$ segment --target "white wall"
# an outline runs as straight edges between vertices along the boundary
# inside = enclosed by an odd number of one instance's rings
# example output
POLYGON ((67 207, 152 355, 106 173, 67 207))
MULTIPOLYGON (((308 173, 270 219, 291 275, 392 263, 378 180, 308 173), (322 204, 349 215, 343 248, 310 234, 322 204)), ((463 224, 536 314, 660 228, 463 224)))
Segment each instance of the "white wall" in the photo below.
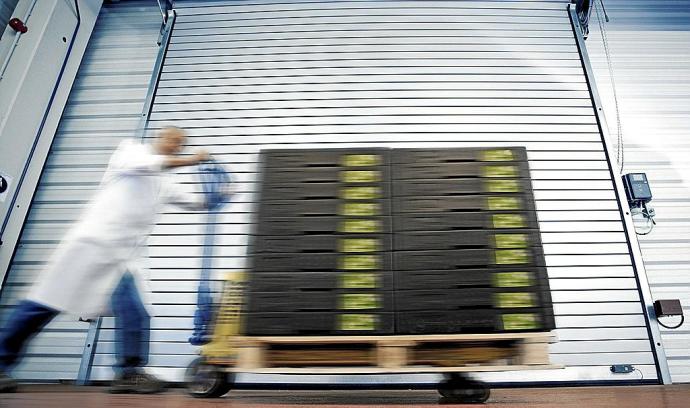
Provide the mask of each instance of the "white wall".
MULTIPOLYGON (((96 189, 112 151, 123 138, 134 136, 141 114, 158 48, 156 43, 161 25, 161 16, 155 1, 145 0, 106 4, 101 11, 77 74, 57 130, 11 263, 0 298, 0 327, 16 302, 24 296, 32 283, 36 281, 43 265, 96 189)), ((59 316, 31 344, 27 357, 12 374, 21 379, 36 380, 75 380, 80 366, 89 323, 77 322, 74 316, 59 316)))
POLYGON ((2 235, 0 247, 0 286, 3 281, 45 160, 80 63, 101 6, 101 0, 79 0, 79 14, 75 2, 70 0, 47 0, 39 2, 24 0, 17 5, 16 12, 20 15, 30 15, 26 22, 28 30, 25 34, 7 35, 0 40, 0 59, 4 60, 6 68, 0 82, 0 173, 13 181, 0 199, 0 231, 2 235))
MULTIPOLYGON (((219 160, 229 164, 239 182, 240 192, 220 216, 216 244, 215 277, 219 278, 225 270, 244 269, 257 177, 258 150, 271 147, 420 146, 525 146, 528 150, 560 341, 551 348, 553 361, 569 367, 553 372, 495 374, 485 378, 498 381, 543 381, 638 380, 641 374, 611 375, 609 365, 616 363, 636 364, 647 380, 657 378, 630 258, 602 144, 564 1, 488 1, 357 1, 345 2, 299 1, 290 2, 262 1, 179 2, 177 19, 149 124, 152 130, 171 123, 189 129, 191 145, 206 145, 219 160)), ((165 213, 150 242, 155 309, 153 370, 166 378, 180 380, 186 363, 193 359, 197 349, 185 343, 190 333, 200 259, 204 216, 170 210, 165 213)), ((94 368, 94 379, 108 378, 112 361, 112 322, 106 321, 94 368)), ((346 381, 383 381, 370 377, 346 381)))
MULTIPOLYGON (((563 0, 466 2, 388 2, 381 25, 359 16, 347 22, 356 30, 345 35, 321 35, 339 16, 307 34, 269 25, 286 13, 326 13, 333 4, 311 1, 281 2, 279 13, 272 1, 228 2, 233 5, 195 10, 206 2, 178 2, 181 15, 154 108, 151 129, 170 122, 189 127, 195 144, 207 145, 235 171, 243 184, 243 191, 221 220, 218 272, 243 267, 258 149, 267 146, 303 147, 336 141, 323 135, 339 134, 339 141, 355 144, 463 146, 517 144, 529 149, 552 287, 561 341, 552 347, 553 360, 569 365, 568 369, 550 372, 488 376, 491 380, 635 380, 640 374, 614 376, 607 370, 611 363, 633 363, 651 380, 656 377, 629 259, 620 249, 624 242, 604 158, 581 71, 567 56, 575 51, 563 0), (425 68, 404 67, 399 49, 393 62, 370 68, 313 68, 334 59, 319 50, 361 44, 381 54, 384 42, 409 46, 410 60, 427 64, 425 68), (433 16, 437 5, 446 7, 428 28, 441 27, 436 32, 394 29, 387 20, 417 15, 421 3, 433 16), (440 100, 445 111, 428 113, 416 123, 394 123, 372 138, 371 127, 362 126, 372 112, 389 122, 402 113, 437 107, 440 100), (285 51, 317 58, 288 73, 268 66, 285 51), (443 45, 435 50, 454 52, 451 65, 441 68, 426 56, 429 42, 443 45), (500 51, 518 56, 509 62, 482 54, 478 66, 471 53, 500 51), (458 14, 469 16, 455 27, 446 23, 445 17, 458 14), (263 25, 242 19, 254 13, 269 18, 263 25), (467 13, 471 6, 486 5, 483 18, 467 13), (350 123, 328 107, 354 114, 350 123), (532 18, 544 19, 537 26, 524 26, 532 18), (344 104, 342 95, 359 95, 344 104), (323 121, 318 129, 307 121, 323 121), (450 13, 460 3, 463 12, 450 13), (232 6, 232 14, 217 14, 232 6), (392 17, 391 8, 402 10, 392 17), (566 59, 553 57, 560 51, 566 59)), ((127 1, 114 6, 103 15, 89 49, 91 62, 83 67, 55 143, 22 238, 23 251, 12 266, 8 282, 17 289, 10 299, 3 292, 2 303, 9 305, 20 295, 92 192, 114 145, 133 131, 157 48, 154 44, 160 24, 156 3, 127 1)), ((196 273, 200 264, 202 215, 167 211, 152 240, 155 311, 152 364, 154 372, 178 381, 185 365, 197 351, 185 342, 191 331, 196 273)), ((630 118, 645 112, 658 101, 674 100, 652 117, 671 116, 676 129, 685 129, 681 118, 688 112, 687 71, 673 71, 678 79, 673 88, 664 88, 669 77, 644 68, 656 63, 651 56, 666 55, 665 69, 676 66, 675 55, 689 42, 676 32, 633 37, 647 64, 640 68, 626 60, 624 69, 638 70, 657 82, 642 95, 637 87, 630 88, 634 102, 645 110, 632 111, 630 118), (662 46, 668 35, 677 39, 673 53, 662 46), (672 94, 645 100, 663 90, 672 94)), ((657 168, 669 176, 663 188, 649 172, 660 222, 664 220, 662 207, 669 206, 675 215, 688 200, 687 190, 679 190, 672 173, 684 167, 666 159, 656 163, 650 147, 638 149, 637 162, 647 160, 644 169, 657 168), (658 200, 665 188, 671 201, 658 200)), ((657 249, 657 264, 650 258, 646 240, 643 245, 654 290, 668 288, 686 296, 685 286, 674 286, 678 280, 686 283, 682 251, 657 249)), ((106 320, 92 378, 109 379, 112 359, 112 322, 106 320)), ((670 217, 669 235, 655 242, 656 247, 686 249, 687 214, 670 217)), ((670 357, 676 381, 689 371, 684 336, 666 336, 666 346, 686 357, 670 357)), ((396 378, 329 378, 338 381, 431 381, 431 376, 396 378)), ((30 369, 22 378, 64 378, 30 369)), ((682 142, 674 141, 663 154, 689 150, 682 142)), ((601 66, 594 43, 587 44, 599 73, 601 66)), ((62 362, 39 358, 33 362, 48 368, 62 362)), ((606 4, 638 6, 644 2, 610 1, 606 4)), ((83 343, 83 337, 66 341, 69 348, 83 343)), ((606 101, 605 80, 599 79, 600 90, 606 101)), ((338 3, 361 7, 365 2, 338 3)))
MULTIPOLYGON (((657 226, 651 234, 639 237, 644 260, 653 296, 657 299, 673 298, 681 299, 686 316, 690 313, 690 0, 660 0, 648 1, 606 0, 605 4, 611 21, 604 27, 607 32, 619 102, 625 150, 624 172, 646 172, 649 178, 654 199, 652 203, 657 212, 657 226)), ((600 32, 594 12, 587 45, 604 105, 612 139, 616 134, 615 105, 600 32)), ((671 331, 662 328, 662 336, 673 382, 690 382, 690 320, 679 329, 671 331)), ((664 319, 667 325, 676 323, 678 319, 664 319)))

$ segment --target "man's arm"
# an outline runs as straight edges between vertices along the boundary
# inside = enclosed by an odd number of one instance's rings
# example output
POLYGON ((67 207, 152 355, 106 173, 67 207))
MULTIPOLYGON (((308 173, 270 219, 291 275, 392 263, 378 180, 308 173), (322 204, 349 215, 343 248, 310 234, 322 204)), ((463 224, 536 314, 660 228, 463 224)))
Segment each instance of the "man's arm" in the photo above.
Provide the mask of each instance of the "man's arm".
POLYGON ((187 190, 184 186, 173 181, 169 177, 164 180, 164 202, 189 210, 196 211, 206 210, 207 206, 206 198, 203 193, 193 193, 187 190))
POLYGON ((199 150, 194 155, 185 157, 175 156, 166 156, 163 161, 162 165, 163 169, 170 169, 178 167, 188 166, 195 165, 201 162, 209 160, 209 153, 204 150, 199 150))

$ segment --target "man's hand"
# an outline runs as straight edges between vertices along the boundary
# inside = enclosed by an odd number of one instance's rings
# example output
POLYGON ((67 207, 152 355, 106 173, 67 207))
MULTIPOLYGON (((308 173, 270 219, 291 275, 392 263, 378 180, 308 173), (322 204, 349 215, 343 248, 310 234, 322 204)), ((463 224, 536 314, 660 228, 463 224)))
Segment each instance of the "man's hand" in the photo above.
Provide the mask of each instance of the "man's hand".
POLYGON ((193 157, 196 162, 194 164, 206 161, 208 161, 210 157, 210 154, 205 150, 201 149, 196 152, 193 157))

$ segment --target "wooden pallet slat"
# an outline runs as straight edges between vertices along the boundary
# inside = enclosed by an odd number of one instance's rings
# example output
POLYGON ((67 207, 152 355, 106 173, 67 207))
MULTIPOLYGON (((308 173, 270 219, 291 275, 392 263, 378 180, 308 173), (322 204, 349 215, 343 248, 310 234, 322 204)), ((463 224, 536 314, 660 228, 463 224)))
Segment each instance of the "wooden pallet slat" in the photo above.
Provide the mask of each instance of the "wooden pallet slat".
POLYGON ((234 372, 268 373, 390 373, 423 372, 493 371, 555 368, 559 367, 550 364, 548 344, 555 341, 555 336, 547 332, 521 333, 426 335, 352 336, 294 336, 252 337, 240 336, 233 339, 236 359, 215 360, 215 364, 226 365, 234 372))

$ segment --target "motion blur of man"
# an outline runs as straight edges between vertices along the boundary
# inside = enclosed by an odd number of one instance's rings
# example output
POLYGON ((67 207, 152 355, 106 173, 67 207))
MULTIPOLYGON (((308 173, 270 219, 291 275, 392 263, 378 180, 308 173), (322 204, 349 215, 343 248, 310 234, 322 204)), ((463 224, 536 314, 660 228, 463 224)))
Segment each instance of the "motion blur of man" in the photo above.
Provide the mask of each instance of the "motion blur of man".
POLYGON ((80 220, 67 234, 47 265, 40 278, 27 297, 14 310, 0 334, 0 392, 14 392, 18 385, 8 374, 30 338, 61 312, 85 318, 97 317, 107 312, 109 304, 115 318, 116 330, 116 376, 110 392, 123 393, 155 393, 164 390, 163 382, 143 371, 148 359, 149 315, 140 296, 147 293, 147 280, 137 262, 142 258, 148 236, 163 205, 169 203, 195 209, 203 209, 204 203, 200 195, 185 192, 166 175, 164 170, 197 164, 210 158, 207 152, 199 151, 192 156, 178 156, 186 140, 185 132, 179 128, 169 127, 161 130, 154 143, 147 145, 132 139, 123 140, 112 156, 98 192, 88 205, 80 220))

